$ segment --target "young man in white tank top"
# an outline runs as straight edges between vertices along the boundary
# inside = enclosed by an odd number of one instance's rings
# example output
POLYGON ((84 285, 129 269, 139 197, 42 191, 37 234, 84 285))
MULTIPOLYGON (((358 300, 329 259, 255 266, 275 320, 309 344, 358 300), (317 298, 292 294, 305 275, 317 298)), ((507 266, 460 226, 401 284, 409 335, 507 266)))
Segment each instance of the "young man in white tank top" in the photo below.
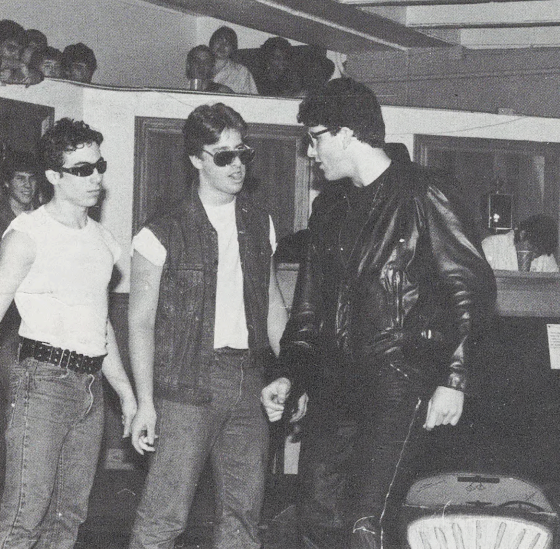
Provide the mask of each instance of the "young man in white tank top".
POLYGON ((54 195, 51 201, 34 212, 18 216, 9 226, 0 245, 0 318, 14 298, 21 316, 19 356, 10 369, 11 398, 6 435, 7 456, 5 488, 0 506, 0 549, 41 548, 70 549, 74 547, 79 526, 86 518, 88 501, 97 465, 103 430, 103 394, 101 380, 103 374, 120 397, 123 415, 124 435, 128 436, 137 405, 133 391, 120 359, 114 333, 108 318, 108 284, 120 250, 112 235, 88 215, 88 208, 96 204, 101 193, 103 176, 107 166, 99 151, 103 136, 82 122, 65 118, 58 121, 41 139, 40 149, 46 177, 53 186, 54 195))

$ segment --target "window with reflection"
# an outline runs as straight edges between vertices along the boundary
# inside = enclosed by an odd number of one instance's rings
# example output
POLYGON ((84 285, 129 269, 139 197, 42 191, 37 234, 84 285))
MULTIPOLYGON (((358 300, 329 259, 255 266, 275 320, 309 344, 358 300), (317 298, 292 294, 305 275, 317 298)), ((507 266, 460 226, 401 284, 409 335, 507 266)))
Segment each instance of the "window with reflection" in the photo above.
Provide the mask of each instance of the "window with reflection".
POLYGON ((536 253, 549 255, 551 238, 546 238, 546 244, 533 245, 526 240, 536 240, 526 228, 522 236, 521 230, 514 234, 513 230, 528 222, 531 227, 535 217, 545 218, 542 232, 555 231, 553 256, 555 264, 558 257, 558 235, 560 168, 560 145, 555 143, 441 136, 415 135, 414 158, 423 165, 440 168, 453 174, 479 225, 482 237, 495 237, 501 241, 509 238, 516 247, 512 253, 527 251, 524 262, 518 262, 519 270, 538 270, 543 273, 550 269, 531 267, 531 260, 527 265, 527 259, 536 259, 536 253))

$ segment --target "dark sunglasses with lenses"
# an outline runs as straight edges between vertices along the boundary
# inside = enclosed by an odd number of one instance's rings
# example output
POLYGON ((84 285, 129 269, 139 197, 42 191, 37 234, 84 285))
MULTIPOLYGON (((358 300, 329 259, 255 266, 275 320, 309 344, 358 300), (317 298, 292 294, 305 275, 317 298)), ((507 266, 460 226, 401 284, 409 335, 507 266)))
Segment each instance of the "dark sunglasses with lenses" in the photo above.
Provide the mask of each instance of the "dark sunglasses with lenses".
POLYGON ((223 167, 232 163, 237 156, 242 164, 246 165, 252 162, 255 156, 255 150, 249 147, 245 147, 241 149, 220 151, 213 154, 203 148, 202 150, 213 157, 214 164, 219 167, 223 167))
POLYGON ((93 173, 96 168, 99 174, 104 174, 107 169, 107 161, 101 158, 94 164, 90 163, 85 163, 79 166, 68 168, 61 167, 59 171, 66 173, 79 177, 87 177, 93 174, 93 173))

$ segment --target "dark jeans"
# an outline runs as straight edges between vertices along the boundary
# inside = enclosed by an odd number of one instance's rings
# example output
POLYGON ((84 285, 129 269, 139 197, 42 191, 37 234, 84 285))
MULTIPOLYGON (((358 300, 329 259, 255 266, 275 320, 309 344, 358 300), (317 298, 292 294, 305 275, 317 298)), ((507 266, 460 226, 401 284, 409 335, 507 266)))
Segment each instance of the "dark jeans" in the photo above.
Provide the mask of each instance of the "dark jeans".
POLYGON ((255 549, 261 547, 258 535, 258 527, 263 496, 268 447, 268 425, 260 405, 260 395, 263 385, 262 369, 250 367, 248 352, 223 352, 219 350, 214 353, 211 369, 211 382, 212 400, 209 404, 193 405, 163 400, 156 402, 158 418, 156 451, 151 459, 150 468, 137 514, 130 549, 171 549, 174 541, 185 529, 190 508, 200 475, 206 460, 210 456, 216 487, 217 513, 213 547, 221 549, 255 549))
POLYGON ((70 549, 74 547, 79 525, 86 519, 89 496, 95 475, 103 431, 103 396, 100 372, 94 375, 74 372, 30 358, 20 362, 15 362, 10 370, 10 405, 7 412, 5 485, 0 508, 0 547, 14 549, 34 548, 45 549, 70 549))
POLYGON ((386 536, 386 525, 393 521, 399 505, 406 492, 417 456, 422 449, 423 431, 427 401, 415 385, 390 366, 385 366, 377 373, 363 394, 360 411, 352 417, 336 417, 336 402, 325 397, 315 404, 310 400, 310 410, 302 445, 299 470, 303 490, 300 507, 300 526, 304 548, 323 549, 391 547, 390 536, 386 536), (375 533, 377 545, 361 544, 351 540, 355 528, 365 528, 375 533))

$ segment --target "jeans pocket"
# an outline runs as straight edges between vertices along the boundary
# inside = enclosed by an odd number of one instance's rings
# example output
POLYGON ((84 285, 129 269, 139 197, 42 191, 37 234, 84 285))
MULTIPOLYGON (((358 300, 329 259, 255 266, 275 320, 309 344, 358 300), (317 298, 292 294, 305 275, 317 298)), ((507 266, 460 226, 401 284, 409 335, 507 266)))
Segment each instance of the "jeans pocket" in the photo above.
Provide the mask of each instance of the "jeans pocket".
POLYGON ((36 380, 41 379, 47 380, 52 379, 57 380, 69 377, 72 372, 66 368, 56 365, 31 359, 32 363, 28 367, 31 377, 36 380))
POLYGON ((28 370, 29 379, 28 388, 28 417, 40 420, 48 418, 48 422, 65 424, 73 419, 79 411, 90 405, 91 397, 85 374, 79 374, 67 369, 57 366, 36 361, 28 370))
POLYGON ((25 381, 27 377, 27 373, 25 369, 17 367, 10 369, 9 378, 10 383, 9 386, 8 410, 6 412, 6 421, 8 426, 12 423, 18 398, 21 398, 25 381))

